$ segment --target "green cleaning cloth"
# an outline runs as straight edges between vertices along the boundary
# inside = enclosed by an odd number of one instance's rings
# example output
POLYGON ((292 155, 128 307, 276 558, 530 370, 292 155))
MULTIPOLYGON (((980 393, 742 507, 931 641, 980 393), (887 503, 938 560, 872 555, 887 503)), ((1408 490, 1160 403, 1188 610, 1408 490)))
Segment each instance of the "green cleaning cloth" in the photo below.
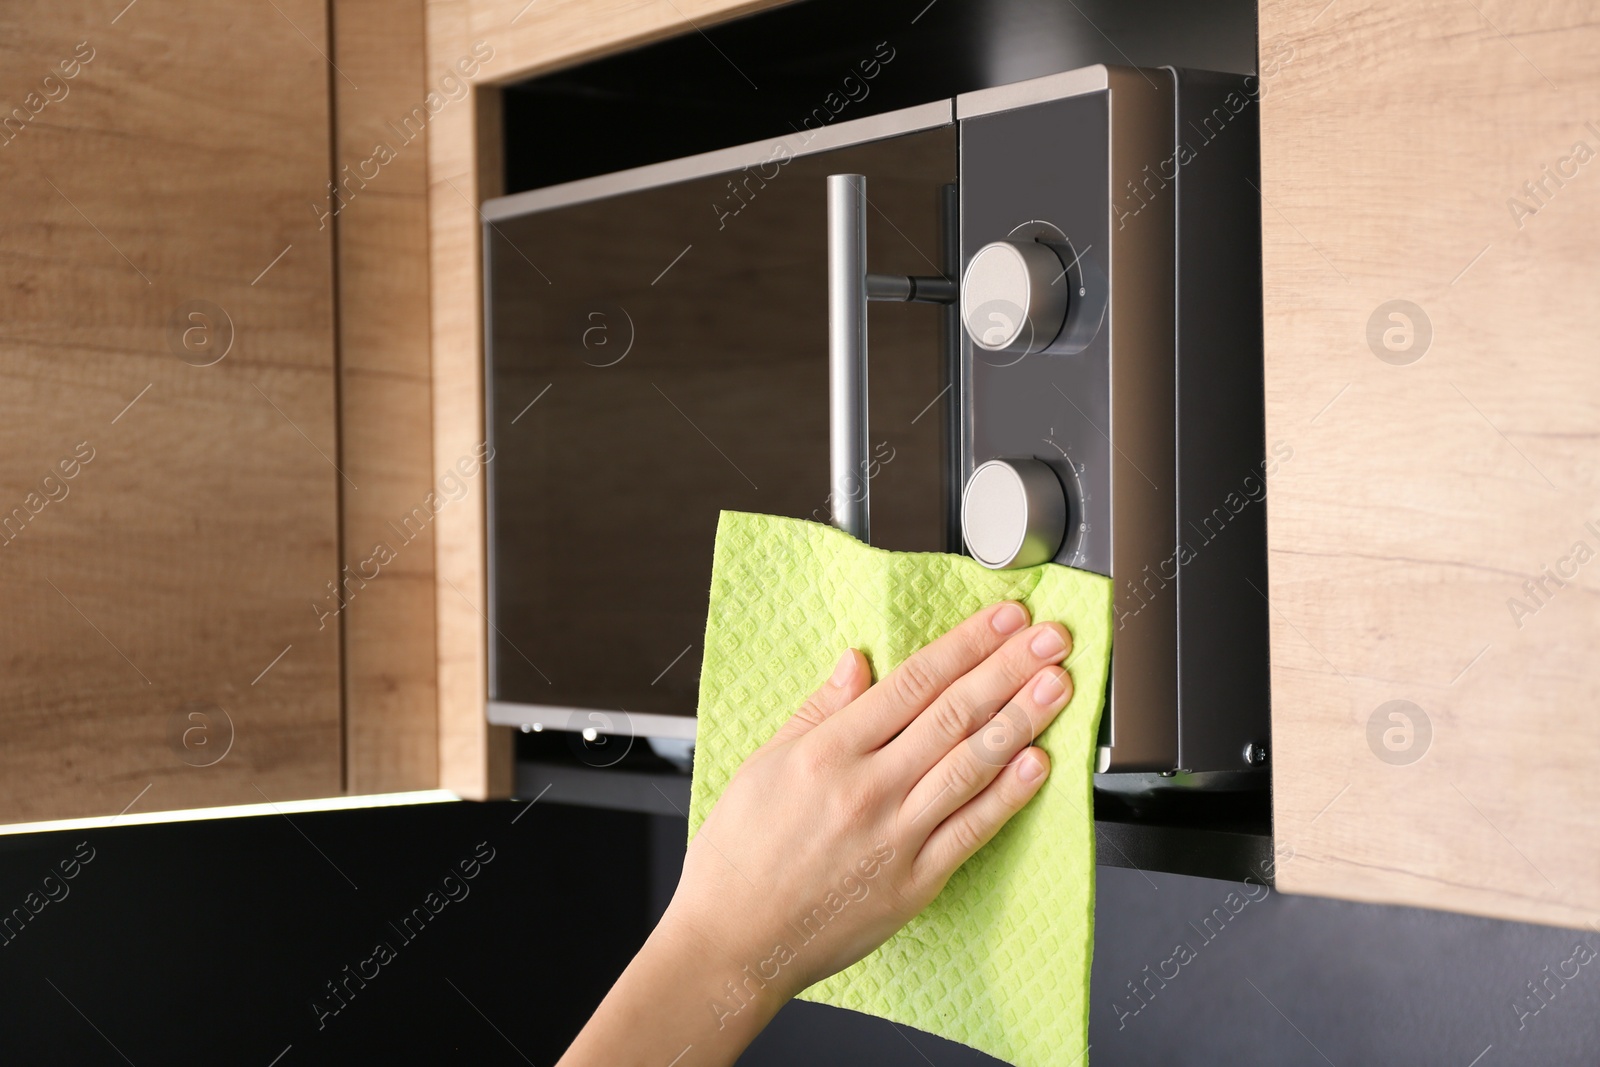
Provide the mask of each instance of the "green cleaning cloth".
POLYGON ((1095 883, 1091 776, 1108 669, 1113 617, 1110 579, 1050 563, 1025 570, 990 571, 966 557, 874 549, 829 526, 787 518, 724 511, 717 532, 700 693, 690 821, 692 836, 744 758, 770 736, 828 676, 846 647, 861 649, 877 678, 984 605, 1011 598, 1026 603, 1035 621, 1061 621, 1073 636, 1071 702, 1036 742, 1051 755, 1052 772, 1031 803, 955 874, 935 901, 883 946, 855 965, 803 992, 805 999, 873 1014, 969 1045, 1019 1067, 1085 1062, 1095 883))

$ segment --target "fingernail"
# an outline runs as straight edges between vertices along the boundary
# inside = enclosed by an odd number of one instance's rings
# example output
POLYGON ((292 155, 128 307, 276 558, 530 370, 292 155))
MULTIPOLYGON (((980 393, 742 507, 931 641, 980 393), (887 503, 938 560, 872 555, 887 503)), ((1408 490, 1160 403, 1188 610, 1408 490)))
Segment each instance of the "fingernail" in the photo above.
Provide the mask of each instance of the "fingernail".
POLYGON ((831 676, 830 681, 835 688, 843 688, 848 682, 854 671, 855 663, 853 650, 847 649, 838 662, 831 676))
POLYGON ((1066 672, 1057 670, 1049 670, 1042 675, 1036 683, 1033 692, 1034 703, 1042 707, 1049 707, 1061 701, 1065 693, 1064 677, 1066 672))
POLYGON ((1024 783, 1030 784, 1040 779, 1045 774, 1045 766, 1039 756, 1031 752, 1026 752, 1020 760, 1018 768, 1018 778, 1024 783))
POLYGON ((1007 603, 995 612, 991 619, 992 627, 1000 634, 1010 634, 1019 630, 1027 624, 1027 615, 1022 607, 1014 603, 1007 603))
POLYGON ((1054 627, 1047 627, 1040 630, 1031 643, 1030 648, 1034 655, 1042 658, 1049 659, 1053 658, 1058 660, 1064 655, 1066 648, 1064 641, 1059 631, 1054 627))

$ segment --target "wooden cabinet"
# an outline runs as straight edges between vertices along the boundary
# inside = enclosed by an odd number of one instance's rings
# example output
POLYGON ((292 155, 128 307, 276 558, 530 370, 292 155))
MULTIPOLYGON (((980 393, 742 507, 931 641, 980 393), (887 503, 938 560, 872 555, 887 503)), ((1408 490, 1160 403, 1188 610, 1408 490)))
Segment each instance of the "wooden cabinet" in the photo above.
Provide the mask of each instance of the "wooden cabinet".
POLYGON ((4 256, 0 478, 5 670, 0 679, 0 822, 18 822, 425 787, 438 782, 433 666, 431 537, 426 532, 374 577, 357 573, 390 519, 399 523, 432 482, 426 308, 426 150, 419 141, 373 174, 373 146, 422 99, 422 6, 279 0, 276 4, 169 7, 117 0, 72 10, 45 3, 11 4, 0 18, 12 56, 0 81, 4 256))
MULTIPOLYGON (((439 781, 435 630, 434 513, 443 496, 438 485, 455 456, 433 461, 429 325, 427 141, 437 108, 469 109, 466 84, 429 85, 424 76, 425 26, 421 0, 332 0, 335 74, 330 81, 337 116, 331 171, 341 191, 336 221, 342 466, 361 489, 343 493, 341 515, 345 565, 366 579, 344 611, 345 788, 354 794, 434 787, 439 781)), ((482 507, 480 491, 449 507, 482 507)))
POLYGON ((1600 34, 1590 5, 1276 0, 1260 6, 1267 440, 1293 450, 1269 486, 1275 836, 1295 857, 1277 868, 1282 889, 1578 926, 1600 919, 1600 715, 1599 451, 1600 375, 1594 321, 1600 306, 1600 34))
POLYGON ((6 599, 0 691, 0 819, 8 822, 336 794, 342 787, 339 625, 320 625, 314 610, 339 566, 339 476, 332 233, 310 209, 325 198, 329 171, 326 11, 316 0, 281 0, 280 4, 173 8, 155 4, 8 4, 0 19, 10 55, 0 82, 4 257, 0 478, 6 530, 0 556, 6 599))

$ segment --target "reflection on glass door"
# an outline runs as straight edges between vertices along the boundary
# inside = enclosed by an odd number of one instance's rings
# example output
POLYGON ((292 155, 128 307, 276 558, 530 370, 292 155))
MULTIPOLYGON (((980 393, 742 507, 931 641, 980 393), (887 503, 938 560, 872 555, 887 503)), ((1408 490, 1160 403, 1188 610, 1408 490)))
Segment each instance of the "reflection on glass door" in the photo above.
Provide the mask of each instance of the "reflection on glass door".
MULTIPOLYGON (((485 229, 489 292, 491 471, 492 698, 503 702, 689 715, 695 708, 715 527, 723 508, 828 521, 826 174, 855 171, 869 177, 868 250, 872 270, 913 275, 941 274, 940 187, 955 180, 955 132, 942 128, 497 221, 485 229)), ((942 311, 923 305, 873 303, 869 316, 872 533, 875 545, 898 550, 945 551, 952 475, 948 468, 951 390, 942 311)))

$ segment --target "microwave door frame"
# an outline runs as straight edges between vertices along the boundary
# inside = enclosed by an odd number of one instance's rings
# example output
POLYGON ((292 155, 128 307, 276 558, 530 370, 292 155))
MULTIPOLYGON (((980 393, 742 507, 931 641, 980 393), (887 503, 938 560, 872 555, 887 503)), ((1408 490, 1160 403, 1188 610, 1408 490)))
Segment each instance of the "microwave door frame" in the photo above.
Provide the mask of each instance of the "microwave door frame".
MULTIPOLYGON (((840 123, 779 138, 755 142, 490 199, 480 207, 480 242, 482 267, 483 409, 486 440, 493 443, 495 430, 491 399, 494 382, 493 285, 490 263, 496 224, 532 214, 717 175, 784 158, 794 158, 955 125, 955 101, 946 99, 840 123)), ((694 740, 698 716, 625 712, 615 709, 546 705, 501 700, 497 698, 498 610, 493 568, 497 555, 495 516, 495 480, 491 476, 486 485, 485 513, 487 649, 487 721, 493 725, 568 732, 587 730, 635 737, 694 740)), ((971 457, 963 456, 963 469, 952 473, 962 477, 971 457)))

